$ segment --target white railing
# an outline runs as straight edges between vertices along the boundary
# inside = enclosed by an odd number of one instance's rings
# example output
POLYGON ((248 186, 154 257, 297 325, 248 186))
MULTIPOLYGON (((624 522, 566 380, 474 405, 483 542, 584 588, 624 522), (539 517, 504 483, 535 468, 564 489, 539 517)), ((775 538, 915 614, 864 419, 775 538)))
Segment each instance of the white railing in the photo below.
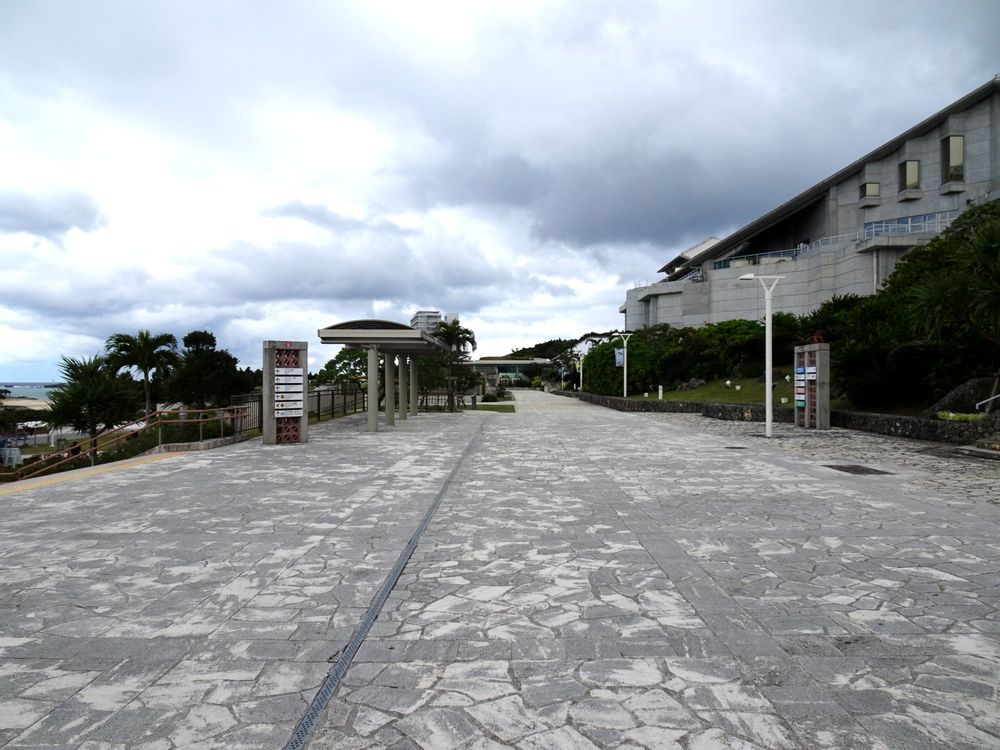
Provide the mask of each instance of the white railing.
POLYGON ((689 282, 694 283, 704 281, 703 271, 701 267, 699 267, 694 269, 678 280, 680 282, 689 282))
POLYGON ((850 242, 857 242, 858 233, 853 233, 849 234, 845 234, 823 237, 806 245, 803 245, 796 249, 801 253, 822 246, 838 244, 850 242))
POLYGON ((996 399, 1000 398, 1000 394, 991 397, 977 403, 976 402, 975 409, 978 411, 982 406, 995 400, 996 399))
POLYGON ((713 270, 729 268, 734 260, 747 265, 757 265, 769 258, 783 258, 794 259, 802 254, 823 246, 852 243, 857 244, 877 236, 934 233, 940 233, 950 225, 959 213, 958 209, 938 213, 871 223, 860 232, 822 237, 807 244, 803 243, 794 248, 740 256, 714 261, 712 266, 713 270))
POLYGON ((931 215, 912 217, 872 223, 866 226, 862 233, 863 240, 867 240, 877 236, 922 233, 939 233, 948 227, 958 215, 958 210, 952 210, 931 215))

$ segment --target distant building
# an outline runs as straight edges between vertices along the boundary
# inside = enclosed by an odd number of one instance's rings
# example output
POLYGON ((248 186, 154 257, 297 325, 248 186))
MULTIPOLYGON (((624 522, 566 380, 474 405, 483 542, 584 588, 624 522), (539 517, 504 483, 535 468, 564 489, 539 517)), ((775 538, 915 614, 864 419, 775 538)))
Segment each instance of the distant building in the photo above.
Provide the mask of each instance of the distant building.
POLYGON ((443 320, 440 312, 435 310, 419 310, 412 316, 410 324, 411 327, 431 334, 437 324, 443 320))
POLYGON ((484 358, 468 363, 472 370, 485 376, 489 384, 493 386, 498 384, 507 385, 530 384, 531 378, 540 373, 541 368, 552 364, 551 360, 543 358, 506 359, 502 358, 484 358))
POLYGON ((800 315, 809 313, 837 294, 875 294, 907 251, 932 239, 950 224, 963 209, 1000 198, 1000 77, 995 78, 941 111, 722 240, 702 243, 661 268, 662 281, 628 290, 622 307, 627 331, 663 322, 680 328, 733 319, 757 319, 764 313, 760 284, 737 281, 739 276, 749 273, 785 276, 774 289, 774 310, 800 315))

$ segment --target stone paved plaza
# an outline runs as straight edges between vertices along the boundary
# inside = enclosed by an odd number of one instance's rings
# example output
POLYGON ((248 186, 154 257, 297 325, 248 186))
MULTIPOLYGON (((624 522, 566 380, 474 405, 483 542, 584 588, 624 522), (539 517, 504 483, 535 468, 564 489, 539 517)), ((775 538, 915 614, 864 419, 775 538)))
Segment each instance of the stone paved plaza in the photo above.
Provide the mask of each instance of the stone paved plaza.
POLYGON ((284 748, 304 714, 318 715, 307 747, 326 750, 360 748, 577 749, 1000 748, 1000 462, 951 457, 932 445, 838 430, 812 434, 779 424, 769 441, 759 424, 718 422, 691 415, 619 413, 558 396, 518 391, 517 413, 422 414, 376 434, 364 433, 362 416, 312 426, 309 445, 264 447, 258 442, 0 489, 0 747, 99 750, 195 748, 284 748), (366 610, 427 512, 441 503, 326 708, 308 708, 329 671, 338 664, 366 610))

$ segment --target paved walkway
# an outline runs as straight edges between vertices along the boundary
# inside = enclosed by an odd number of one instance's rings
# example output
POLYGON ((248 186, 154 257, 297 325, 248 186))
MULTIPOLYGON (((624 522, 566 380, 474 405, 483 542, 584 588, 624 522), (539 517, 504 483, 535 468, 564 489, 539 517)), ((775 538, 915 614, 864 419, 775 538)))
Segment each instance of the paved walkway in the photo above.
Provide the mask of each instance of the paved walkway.
POLYGON ((303 715, 318 717, 308 747, 332 748, 594 748, 1000 748, 1000 541, 1000 463, 939 457, 920 444, 839 430, 806 434, 778 424, 774 440, 762 438, 762 425, 718 422, 688 415, 623 414, 552 395, 519 391, 516 414, 423 415, 376 434, 365 434, 361 417, 316 425, 307 446, 271 447, 250 443, 35 487, 0 497, 0 747, 93 749, 285 748, 303 715), (307 709, 331 668, 342 670, 344 649, 426 511, 440 501, 430 524, 325 710, 307 709))

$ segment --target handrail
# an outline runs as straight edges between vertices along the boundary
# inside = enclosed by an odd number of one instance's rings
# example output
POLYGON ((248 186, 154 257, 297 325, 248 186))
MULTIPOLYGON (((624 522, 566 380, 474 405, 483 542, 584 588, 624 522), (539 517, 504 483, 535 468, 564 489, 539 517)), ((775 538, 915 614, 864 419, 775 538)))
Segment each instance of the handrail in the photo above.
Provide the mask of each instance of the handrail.
POLYGON ((996 399, 1000 399, 1000 394, 998 394, 977 403, 976 402, 975 408, 978 412, 981 406, 992 401, 996 399))
POLYGON ((158 410, 140 418, 104 431, 89 439, 91 446, 85 450, 80 450, 78 445, 51 455, 56 458, 62 456, 61 460, 51 463, 44 459, 13 471, 13 477, 15 481, 31 478, 52 470, 67 463, 90 457, 93 466, 96 454, 125 440, 133 438, 155 427, 159 429, 164 425, 199 423, 200 434, 203 423, 218 418, 221 424, 225 418, 233 419, 242 416, 232 412, 246 412, 250 409, 249 405, 229 405, 231 406, 200 410, 192 409, 158 410), (208 418, 201 416, 208 412, 213 412, 214 416, 208 418), (186 416, 175 418, 163 418, 173 414, 186 416), (143 425, 136 430, 126 431, 129 427, 143 425), (185 418, 191 414, 198 414, 198 418, 185 418))

